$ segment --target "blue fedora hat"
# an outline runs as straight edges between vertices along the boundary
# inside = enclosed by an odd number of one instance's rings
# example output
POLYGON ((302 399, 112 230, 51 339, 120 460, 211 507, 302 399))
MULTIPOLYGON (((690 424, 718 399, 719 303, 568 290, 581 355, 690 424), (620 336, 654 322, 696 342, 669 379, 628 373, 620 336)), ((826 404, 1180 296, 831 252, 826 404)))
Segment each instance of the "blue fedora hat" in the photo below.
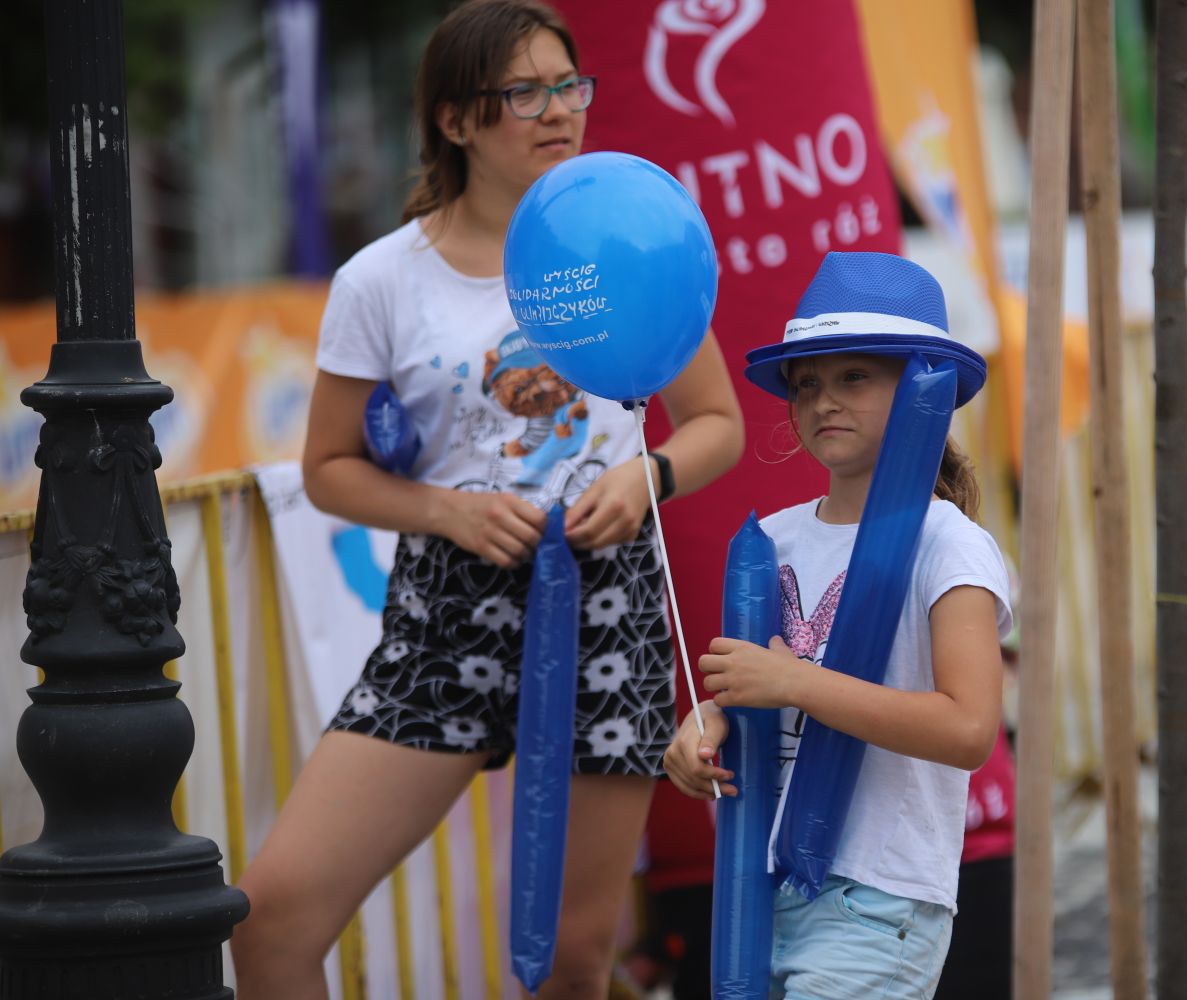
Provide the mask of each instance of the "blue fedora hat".
POLYGON ((786 399, 789 394, 787 364, 792 358, 835 353, 861 353, 905 358, 914 353, 922 354, 932 366, 947 359, 955 362, 957 373, 956 407, 963 405, 979 391, 986 379, 986 362, 978 353, 950 337, 943 291, 933 276, 918 264, 896 255, 872 252, 828 252, 800 301, 793 319, 786 324, 783 342, 748 351, 744 375, 758 387, 786 399))

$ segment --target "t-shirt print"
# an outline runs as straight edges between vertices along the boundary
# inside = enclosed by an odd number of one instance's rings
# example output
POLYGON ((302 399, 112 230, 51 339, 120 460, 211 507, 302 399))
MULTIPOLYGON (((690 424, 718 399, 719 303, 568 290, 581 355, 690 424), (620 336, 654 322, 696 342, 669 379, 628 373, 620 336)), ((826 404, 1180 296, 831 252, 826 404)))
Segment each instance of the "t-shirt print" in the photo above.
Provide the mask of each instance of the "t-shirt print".
POLYGON ((798 583, 794 570, 787 564, 778 569, 782 595, 783 637, 790 649, 799 657, 818 663, 817 654, 820 647, 827 643, 835 617, 846 572, 842 571, 827 588, 810 618, 804 619, 798 583))
MULTIPOLYGON (((843 570, 828 586, 810 617, 804 618, 798 582, 794 571, 788 564, 779 567, 782 613, 782 637, 793 653, 801 658, 820 664, 833 624, 846 574, 843 570)), ((795 760, 805 720, 804 712, 797 710, 792 717, 792 727, 781 732, 779 764, 781 771, 795 760)))

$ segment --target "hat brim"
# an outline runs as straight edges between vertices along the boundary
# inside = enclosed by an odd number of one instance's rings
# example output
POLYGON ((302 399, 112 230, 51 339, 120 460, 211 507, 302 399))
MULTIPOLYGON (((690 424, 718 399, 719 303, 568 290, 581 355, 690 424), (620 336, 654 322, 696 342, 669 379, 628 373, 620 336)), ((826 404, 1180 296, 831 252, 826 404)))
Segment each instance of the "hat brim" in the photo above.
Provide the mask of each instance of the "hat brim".
POLYGON ((534 368, 545 363, 543 357, 534 350, 529 348, 516 351, 499 360, 487 378, 488 382, 493 383, 501 374, 510 369, 519 369, 534 368))
POLYGON ((956 407, 960 407, 970 400, 984 385, 987 372, 986 362, 977 352, 954 340, 911 334, 863 334, 819 335, 802 341, 789 341, 757 348, 746 354, 747 366, 744 370, 745 377, 761 389, 785 399, 789 392, 788 379, 783 369, 784 363, 793 358, 838 353, 857 353, 906 358, 915 353, 922 354, 932 365, 945 359, 955 362, 957 373, 956 407))

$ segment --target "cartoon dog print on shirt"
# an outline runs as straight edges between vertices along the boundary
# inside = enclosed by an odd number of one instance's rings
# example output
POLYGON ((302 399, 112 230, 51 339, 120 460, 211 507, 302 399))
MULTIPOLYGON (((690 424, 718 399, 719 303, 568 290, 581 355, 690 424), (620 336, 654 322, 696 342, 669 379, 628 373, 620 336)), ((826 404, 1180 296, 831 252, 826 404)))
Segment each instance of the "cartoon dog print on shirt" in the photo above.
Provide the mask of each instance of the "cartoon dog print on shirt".
POLYGON ((520 485, 540 485, 556 463, 577 454, 585 443, 589 411, 582 391, 555 373, 528 344, 520 333, 514 332, 505 336, 497 348, 486 352, 483 392, 495 400, 512 415, 526 419, 527 425, 517 438, 503 443, 501 453, 504 457, 523 459, 524 470, 519 479, 520 485))

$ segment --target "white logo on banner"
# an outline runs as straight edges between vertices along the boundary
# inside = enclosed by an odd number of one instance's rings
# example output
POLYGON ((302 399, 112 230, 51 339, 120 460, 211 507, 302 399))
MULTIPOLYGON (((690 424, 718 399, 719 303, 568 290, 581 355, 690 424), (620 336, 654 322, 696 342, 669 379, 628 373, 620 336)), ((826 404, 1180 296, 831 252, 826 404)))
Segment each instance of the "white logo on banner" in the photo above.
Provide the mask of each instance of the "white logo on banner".
POLYGON ((737 41, 751 30, 765 12, 766 0, 664 0, 656 8, 655 20, 649 29, 644 65, 645 75, 656 96, 675 111, 691 116, 698 116, 706 109, 725 125, 733 127, 734 116, 717 88, 717 70, 724 57, 737 41), (694 83, 699 104, 680 93, 670 79, 667 67, 667 53, 669 36, 696 35, 705 36, 706 40, 695 64, 694 83))

